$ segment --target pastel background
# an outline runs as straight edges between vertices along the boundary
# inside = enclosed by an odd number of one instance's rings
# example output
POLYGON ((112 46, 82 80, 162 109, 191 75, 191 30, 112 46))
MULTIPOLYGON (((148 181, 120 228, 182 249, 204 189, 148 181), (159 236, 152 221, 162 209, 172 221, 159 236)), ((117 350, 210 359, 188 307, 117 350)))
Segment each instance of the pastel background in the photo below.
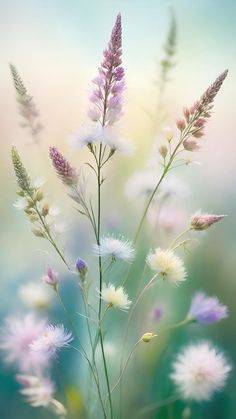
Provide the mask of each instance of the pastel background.
MULTIPOLYGON (((158 68, 169 23, 169 7, 173 6, 177 22, 177 61, 165 94, 165 106, 168 112, 165 125, 173 126, 184 105, 191 105, 224 68, 229 68, 229 75, 216 100, 213 116, 207 126, 203 149, 194 159, 202 163, 174 172, 189 187, 189 194, 177 205, 182 205, 188 214, 198 209, 228 214, 227 219, 203 237, 187 259, 189 280, 182 288, 156 298, 157 302, 163 302, 168 308, 168 301, 175 302, 175 313, 169 317, 185 315, 193 290, 203 289, 210 294, 215 294, 229 307, 230 317, 217 326, 184 330, 168 340, 159 344, 166 350, 157 349, 158 359, 162 358, 161 367, 155 364, 155 351, 149 353, 151 362, 141 353, 139 365, 133 374, 142 375, 142 365, 146 366, 143 395, 145 402, 165 397, 168 386, 169 362, 177 347, 197 337, 207 337, 223 348, 231 361, 235 365, 236 282, 235 277, 236 229, 235 219, 236 207, 235 187, 236 165, 235 117, 236 101, 236 1, 200 0, 196 1, 178 0, 170 2, 163 0, 48 0, 0 0, 0 123, 1 141, 0 164, 0 224, 0 273, 1 317, 12 312, 21 312, 23 308, 17 296, 17 290, 22 282, 39 279, 48 263, 53 264, 64 278, 65 296, 72 310, 78 304, 60 263, 48 247, 30 234, 30 228, 21 212, 16 211, 12 205, 15 199, 15 183, 10 160, 10 145, 16 144, 32 177, 42 176, 47 179, 46 192, 49 200, 62 208, 62 219, 69 226, 65 236, 66 250, 72 261, 79 255, 92 259, 88 254, 91 237, 87 233, 86 223, 77 216, 51 168, 47 151, 49 145, 57 145, 76 166, 86 159, 86 151, 74 152, 69 148, 67 138, 87 120, 88 98, 91 86, 90 81, 95 75, 117 13, 121 11, 123 23, 123 55, 127 85, 122 132, 136 144, 136 153, 131 158, 117 157, 108 175, 108 184, 105 188, 104 228, 127 231, 131 236, 135 226, 134 211, 140 216, 142 205, 129 202, 123 191, 127 179, 132 172, 145 166, 152 137, 149 118, 144 110, 153 110, 157 94, 153 81, 158 73, 158 68), (9 70, 9 63, 15 64, 30 93, 34 96, 44 126, 41 148, 30 145, 27 132, 20 127, 16 101, 9 70), (163 376, 167 385, 163 389, 163 376)), ((39 410, 33 411, 22 403, 13 379, 13 371, 0 364, 0 417, 4 419, 29 419, 51 418, 39 410)), ((236 415, 235 389, 236 378, 233 370, 225 392, 204 405, 194 406, 193 418, 233 419, 236 415)), ((62 374, 67 382, 76 384, 82 380, 84 368, 67 353, 62 360, 62 374), (76 361, 78 365, 78 375, 72 373, 76 361)), ((172 411, 160 410, 149 418, 178 418, 182 408, 181 404, 172 411)), ((63 321, 63 314, 55 303, 49 313, 63 321)), ((136 404, 134 393, 130 389, 130 396, 136 404)))

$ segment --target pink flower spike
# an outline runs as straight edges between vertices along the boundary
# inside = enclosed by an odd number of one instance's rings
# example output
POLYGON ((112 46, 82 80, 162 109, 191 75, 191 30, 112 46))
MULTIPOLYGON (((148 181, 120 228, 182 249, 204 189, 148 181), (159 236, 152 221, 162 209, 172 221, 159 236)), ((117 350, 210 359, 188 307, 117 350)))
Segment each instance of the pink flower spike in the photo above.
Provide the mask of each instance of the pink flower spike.
POLYGON ((191 218, 190 225, 193 230, 199 231, 208 229, 210 226, 223 219, 227 216, 225 215, 205 214, 203 214, 199 211, 198 210, 191 218))
POLYGON ((50 157, 55 170, 58 176, 62 181, 65 185, 71 186, 75 185, 77 182, 78 177, 77 176, 76 171, 65 158, 59 151, 56 147, 50 147, 49 150, 50 157))
POLYGON ((92 121, 99 121, 103 127, 114 124, 122 115, 122 94, 125 88, 124 77, 124 70, 121 65, 122 61, 121 58, 122 52, 121 48, 122 44, 121 34, 122 36, 121 20, 121 16, 119 13, 113 28, 110 40, 107 47, 103 53, 103 60, 99 69, 98 70, 99 75, 93 79, 93 82, 96 86, 90 97, 91 106, 88 112, 88 115, 92 121))

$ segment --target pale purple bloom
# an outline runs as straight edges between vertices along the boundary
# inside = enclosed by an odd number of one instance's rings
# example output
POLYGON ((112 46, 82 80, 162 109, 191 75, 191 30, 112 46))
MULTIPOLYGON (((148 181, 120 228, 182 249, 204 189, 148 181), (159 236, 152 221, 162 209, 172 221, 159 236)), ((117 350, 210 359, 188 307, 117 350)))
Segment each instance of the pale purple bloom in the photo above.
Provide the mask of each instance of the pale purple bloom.
POLYGON ((98 70, 98 76, 92 80, 95 87, 90 98, 91 107, 88 112, 88 116, 94 121, 100 121, 102 126, 111 125, 119 119, 122 114, 122 94, 125 88, 124 75, 124 70, 121 65, 122 45, 122 41, 121 37, 122 33, 121 22, 121 16, 120 13, 117 17, 115 24, 113 28, 110 40, 107 47, 103 53, 104 58, 98 70))
POLYGON ((43 282, 55 288, 57 288, 56 287, 58 283, 58 273, 53 270, 50 266, 48 266, 47 273, 42 278, 43 282))
POLYGON ((63 325, 54 326, 49 324, 45 329, 42 335, 37 338, 31 343, 30 347, 33 353, 40 354, 43 356, 51 357, 55 356, 57 351, 62 348, 68 346, 73 339, 71 333, 65 330, 63 325))
POLYGON ((41 336, 45 329, 46 323, 45 319, 37 319, 33 313, 29 313, 22 319, 15 317, 10 317, 5 320, 5 327, 2 329, 1 334, 0 348, 5 352, 5 361, 9 363, 15 363, 21 372, 28 372, 33 370, 37 370, 48 364, 48 358, 41 354, 31 351, 30 344, 41 336))
POLYGON ((217 322, 227 317, 228 315, 228 307, 220 303, 217 297, 209 297, 205 295, 205 294, 201 292, 197 292, 192 299, 189 312, 188 314, 188 318, 197 322, 201 324, 209 324, 217 322))
POLYGON ((56 147, 50 147, 49 150, 50 157, 52 161, 52 163, 55 169, 57 174, 64 184, 71 186, 75 185, 77 182, 78 177, 77 176, 76 171, 65 158, 58 150, 56 147))

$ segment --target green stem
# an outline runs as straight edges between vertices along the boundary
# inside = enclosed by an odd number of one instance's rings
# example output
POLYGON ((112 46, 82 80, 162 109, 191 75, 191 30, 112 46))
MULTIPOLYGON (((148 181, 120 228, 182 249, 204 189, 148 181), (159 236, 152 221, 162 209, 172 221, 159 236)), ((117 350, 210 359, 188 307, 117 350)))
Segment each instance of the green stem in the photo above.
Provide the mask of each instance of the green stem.
POLYGON ((87 361, 88 362, 92 372, 97 387, 98 393, 102 408, 104 417, 104 419, 108 419, 107 416, 103 401, 99 384, 97 380, 97 378, 92 366, 92 365, 89 359, 86 355, 86 354, 81 353, 81 351, 77 348, 73 346, 70 343, 70 347, 71 347, 82 355, 87 361))
MULTIPOLYGON (((98 314, 99 320, 99 333, 100 341, 102 356, 104 367, 105 374, 108 393, 110 409, 111 419, 113 418, 113 412, 111 394, 110 385, 106 360, 104 349, 103 337, 102 333, 101 324, 101 316, 102 302, 101 297, 103 277, 102 268, 102 260, 100 254, 98 259, 99 269, 99 310, 98 314)), ((100 144, 98 161, 97 174, 98 198, 97 221, 97 235, 96 239, 97 241, 97 245, 100 246, 100 242, 101 220, 101 183, 102 185, 101 176, 102 144, 100 144)))
POLYGON ((154 410, 156 410, 162 407, 167 406, 170 404, 174 403, 175 401, 179 400, 179 396, 172 396, 164 400, 158 401, 147 406, 143 408, 139 411, 135 417, 135 419, 137 419, 141 417, 154 410))

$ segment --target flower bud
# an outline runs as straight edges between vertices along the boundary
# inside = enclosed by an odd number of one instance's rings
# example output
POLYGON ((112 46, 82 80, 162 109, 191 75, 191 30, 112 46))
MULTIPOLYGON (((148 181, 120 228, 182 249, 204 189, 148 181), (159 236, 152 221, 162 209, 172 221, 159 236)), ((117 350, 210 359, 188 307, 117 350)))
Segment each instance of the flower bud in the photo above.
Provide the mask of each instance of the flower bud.
POLYGON ((143 334, 141 338, 142 341, 146 343, 149 343, 153 338, 157 336, 157 335, 151 332, 146 332, 148 333, 143 334))
POLYGON ((31 230, 33 234, 37 237, 45 238, 45 233, 39 228, 34 228, 31 230))
POLYGON ((79 256, 76 262, 76 268, 78 271, 82 280, 85 280, 86 275, 88 270, 88 266, 87 263, 81 258, 79 256))
POLYGON ((167 147, 165 145, 161 145, 159 148, 159 152, 164 159, 166 158, 168 151, 167 147))
POLYGON ((192 216, 190 221, 190 225, 193 230, 200 231, 208 229, 210 226, 217 222, 221 220, 225 217, 225 215, 205 214, 201 214, 201 212, 199 211, 192 216))
POLYGON ((42 277, 42 281, 46 284, 50 285, 51 286, 55 289, 57 288, 57 285, 59 281, 58 278, 58 273, 56 272, 49 266, 47 270, 47 274, 42 277))
POLYGON ((43 206, 42 211, 42 215, 44 216, 48 215, 49 211, 49 206, 46 202, 43 206))
POLYGON ((180 119, 176 121, 177 128, 181 131, 183 131, 185 127, 186 124, 185 123, 184 119, 180 119))
POLYGON ((37 201, 41 201, 43 198, 43 190, 40 188, 39 190, 38 188, 35 194, 35 198, 37 201))
POLYGON ((167 127, 163 129, 164 133, 164 135, 167 141, 170 142, 171 142, 171 141, 173 138, 174 134, 172 130, 170 129, 172 128, 167 127))

